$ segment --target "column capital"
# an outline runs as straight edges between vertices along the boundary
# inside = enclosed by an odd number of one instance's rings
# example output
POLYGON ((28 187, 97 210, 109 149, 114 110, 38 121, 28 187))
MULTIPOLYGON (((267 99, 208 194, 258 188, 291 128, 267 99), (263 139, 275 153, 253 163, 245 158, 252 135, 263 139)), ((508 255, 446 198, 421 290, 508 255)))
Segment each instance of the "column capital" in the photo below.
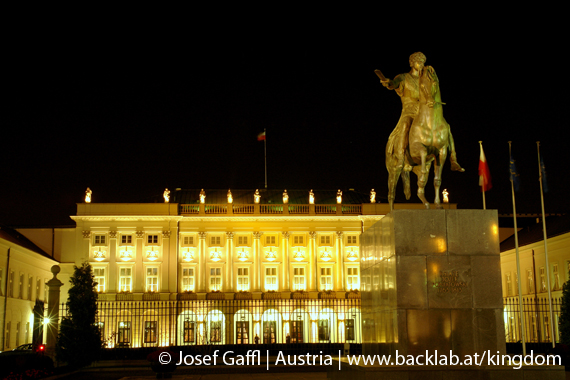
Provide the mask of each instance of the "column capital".
POLYGON ((260 239, 260 238, 263 234, 263 232, 258 231, 254 231, 253 233, 254 239, 260 239))
POLYGON ((309 235, 311 239, 315 239, 317 234, 315 231, 311 231, 310 230, 309 235))
POLYGON ((336 231, 337 238, 340 239, 341 239, 343 235, 343 231, 336 231))
POLYGON ((117 231, 109 231, 109 238, 114 239, 118 238, 117 237, 117 231))
POLYGON ((290 235, 290 232, 286 231, 287 232, 283 232, 282 235, 284 239, 289 239, 290 235))
POLYGON ((163 230, 165 231, 162 231, 163 238, 170 238, 171 235, 171 231, 163 230))
POLYGON ((89 239, 91 236, 91 231, 82 231, 83 238, 85 239, 89 239))
POLYGON ((136 231, 136 233, 135 233, 137 238, 144 238, 145 233, 143 232, 145 231, 136 231))
POLYGON ((226 232, 226 235, 228 239, 233 239, 234 235, 234 232, 226 232))
POLYGON ((206 239, 207 235, 207 233, 205 232, 198 232, 199 238, 202 239, 206 239))

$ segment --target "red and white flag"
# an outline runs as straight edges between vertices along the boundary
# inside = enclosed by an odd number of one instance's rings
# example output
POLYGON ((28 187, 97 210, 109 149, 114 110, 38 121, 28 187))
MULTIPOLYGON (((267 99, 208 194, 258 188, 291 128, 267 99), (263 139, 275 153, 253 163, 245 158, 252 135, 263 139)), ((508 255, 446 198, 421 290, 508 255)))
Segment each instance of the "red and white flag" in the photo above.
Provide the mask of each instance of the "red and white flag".
POLYGON ((480 158, 478 170, 479 174, 479 186, 481 187, 481 191, 487 191, 492 188, 491 177, 488 165, 483 149, 482 144, 480 144, 480 158))
POLYGON ((266 133, 265 131, 263 132, 258 134, 257 139, 259 141, 267 140, 266 139, 266 133))

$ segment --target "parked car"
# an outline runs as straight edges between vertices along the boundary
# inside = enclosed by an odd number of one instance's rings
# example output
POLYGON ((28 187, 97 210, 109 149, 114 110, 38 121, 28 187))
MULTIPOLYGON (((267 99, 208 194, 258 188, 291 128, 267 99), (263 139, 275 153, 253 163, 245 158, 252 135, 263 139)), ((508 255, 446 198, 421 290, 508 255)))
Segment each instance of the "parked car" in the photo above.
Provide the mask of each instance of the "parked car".
POLYGON ((4 351, 0 352, 1 355, 10 354, 23 354, 32 353, 33 351, 33 344, 29 343, 30 344, 25 344, 21 345, 14 349, 9 351, 4 351))

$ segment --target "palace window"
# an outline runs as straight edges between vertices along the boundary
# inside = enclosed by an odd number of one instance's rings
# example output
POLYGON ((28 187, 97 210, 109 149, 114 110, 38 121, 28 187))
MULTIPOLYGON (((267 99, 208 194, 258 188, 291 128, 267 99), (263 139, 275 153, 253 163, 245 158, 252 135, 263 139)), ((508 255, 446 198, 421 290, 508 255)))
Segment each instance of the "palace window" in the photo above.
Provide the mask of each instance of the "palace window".
POLYGON ((47 284, 48 280, 46 278, 44 281, 44 302, 46 302, 48 301, 49 287, 47 284))
POLYGON ((122 235, 121 238, 121 245, 132 245, 132 235, 122 235))
POLYGON ((195 321, 185 320, 184 322, 184 326, 183 337, 184 343, 194 343, 195 331, 195 321))
POLYGON ((527 269, 527 286, 528 294, 530 294, 534 292, 534 283, 533 274, 531 269, 527 269))
POLYGON ((30 276, 28 279, 28 291, 27 296, 28 300, 32 300, 32 296, 33 282, 33 277, 30 276))
POLYGON ((103 268, 93 268, 94 278, 95 282, 97 282, 96 289, 97 293, 101 293, 105 292, 105 269, 103 268))
POLYGON ((276 236, 273 235, 273 236, 270 235, 265 237, 265 245, 270 246, 276 246, 276 236))
POLYGON ((301 320, 294 320, 292 321, 291 322, 291 332, 290 336, 291 340, 291 343, 303 343, 303 321, 301 320))
POLYGON ((539 272, 540 270, 540 290, 541 292, 545 292, 546 290, 546 280, 545 267, 540 267, 539 272))
POLYGON ((183 245, 186 246, 193 246, 194 244, 194 236, 184 236, 183 239, 183 245))
POLYGON ((13 292, 14 294, 14 284, 15 274, 11 269, 9 277, 8 292, 8 297, 14 297, 13 292))
POLYGON ((270 343, 271 344, 276 343, 276 322, 274 321, 264 321, 263 324, 263 343, 266 344, 270 343))
POLYGON ((144 343, 155 343, 157 340, 157 322, 155 321, 145 321, 144 338, 144 343))
POLYGON ((18 298, 23 299, 24 297, 24 274, 20 274, 19 279, 19 291, 18 298))
POLYGON ((515 273, 514 276, 515 280, 515 284, 514 293, 517 297, 519 293, 519 282, 518 273, 515 273))
POLYGON ((293 268, 293 284, 294 290, 304 290, 306 289, 305 284, 305 268, 299 267, 295 267, 297 268, 293 268))
POLYGON ((357 245, 357 236, 353 236, 349 235, 347 237, 347 245, 357 245))
POLYGON ((324 236, 320 236, 320 245, 323 246, 331 246, 331 236, 329 235, 322 235, 324 236))
POLYGON ((100 246, 106 245, 106 235, 94 235, 94 245, 102 245, 100 246))
POLYGON ((38 277, 36 280, 36 299, 40 299, 41 283, 41 279, 38 277))
POLYGON ((156 267, 147 267, 146 270, 146 291, 149 292, 157 292, 158 290, 158 268, 156 267))
POLYGON ((248 236, 238 236, 238 246, 248 246, 248 236))
POLYGON ((237 282, 238 280, 237 286, 237 290, 240 291, 248 291, 249 289, 249 281, 248 268, 238 268, 238 273, 237 282))
POLYGON ((358 290, 359 288, 359 281, 358 268, 347 268, 347 288, 350 290, 358 290))
POLYGON ((511 281, 511 275, 512 274, 508 273, 506 275, 506 290, 507 296, 512 296, 512 292, 511 285, 512 287, 511 281))
POLYGON ((210 290, 213 291, 220 291, 221 289, 222 280, 221 273, 221 268, 211 268, 210 271, 210 290))
POLYGON ((277 268, 273 267, 267 267, 269 268, 265 268, 265 285, 266 291, 277 291, 278 289, 277 272, 277 268))
POLYGON ((195 278, 194 277, 194 268, 183 268, 182 271, 182 290, 186 292, 190 291, 194 291, 195 288, 194 283, 195 278))
POLYGON ((125 346, 130 344, 131 338, 131 322, 127 322, 121 321, 122 322, 118 322, 118 327, 117 342, 119 346, 125 346))
POLYGON ((26 322, 25 330, 24 341, 27 342, 32 341, 32 337, 30 333, 31 333, 30 328, 30 322, 26 322))
POLYGON ((328 267, 329 268, 321 268, 321 274, 320 278, 321 286, 321 290, 332 290, 332 268, 328 267))
POLYGON ((15 347, 19 347, 20 345, 20 334, 21 322, 17 322, 16 325, 16 342, 15 347))
POLYGON ((210 246, 221 246, 221 236, 211 236, 210 239, 210 246))
POLYGON ((293 245, 304 245, 304 236, 302 235, 297 235, 293 236, 293 245))
POLYGON ((346 320, 345 321, 345 334, 346 340, 355 340, 355 328, 354 319, 348 319, 346 320))
POLYGON ((218 322, 211 322, 210 327, 210 341, 214 343, 219 342, 221 342, 221 322, 217 321, 218 322))
POLYGON ((126 267, 121 267, 119 271, 119 291, 124 292, 131 292, 132 290, 132 268, 126 267))
POLYGON ((322 319, 318 321, 318 339, 322 341, 323 340, 329 340, 330 335, 329 334, 329 321, 326 319, 322 319))
POLYGON ((236 324, 236 332, 237 344, 249 344, 249 322, 247 321, 237 321, 236 324))
POLYGON ((560 289, 560 278, 558 270, 558 263, 554 263, 553 266, 554 287, 553 290, 556 290, 560 289))
POLYGON ((147 235, 147 245, 154 245, 158 244, 158 235, 147 235))
POLYGON ((11 328, 11 321, 10 321, 6 323, 5 339, 6 347, 7 348, 9 348, 10 347, 11 335, 10 336, 11 328))

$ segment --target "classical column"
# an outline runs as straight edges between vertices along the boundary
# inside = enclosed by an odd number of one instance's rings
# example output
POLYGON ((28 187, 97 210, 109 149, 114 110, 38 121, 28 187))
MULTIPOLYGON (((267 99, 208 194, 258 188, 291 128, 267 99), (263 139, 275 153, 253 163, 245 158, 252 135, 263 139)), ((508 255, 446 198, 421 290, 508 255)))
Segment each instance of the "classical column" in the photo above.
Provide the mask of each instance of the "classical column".
POLYGON ((233 292, 235 291, 235 285, 233 281, 233 242, 234 232, 226 232, 227 241, 226 248, 226 272, 227 286, 224 286, 226 291, 233 292))
POLYGON ((206 256, 205 241, 207 234, 206 232, 198 232, 199 238, 199 248, 198 246, 199 254, 199 259, 197 267, 198 277, 199 281, 197 286, 198 292, 207 292, 206 281, 206 256))
MULTIPOLYGON (((109 279, 118 279, 117 271, 117 267, 116 263, 118 262, 119 254, 119 246, 117 238, 117 231, 109 231, 109 245, 108 260, 109 264, 107 268, 107 275, 109 279)), ((108 281, 105 287, 105 291, 111 293, 117 291, 117 280, 113 281, 108 281)))
POLYGON ((335 277, 335 289, 340 291, 345 290, 344 273, 345 268, 344 261, 343 233, 342 231, 336 231, 337 240, 336 249, 336 253, 335 262, 338 264, 334 266, 336 270, 335 277))
POLYGON ((282 279, 280 289, 290 291, 291 287, 290 280, 290 261, 289 242, 290 232, 282 232, 283 239, 282 250, 282 261, 283 259, 282 268, 283 266, 282 275, 282 279))
POLYGON ((253 256, 254 266, 253 275, 254 291, 258 292, 261 291, 261 280, 260 282, 261 274, 261 261, 260 242, 260 238, 263 233, 258 231, 253 232, 254 239, 253 250, 253 256))
POLYGON ((143 259, 145 252, 146 245, 145 244, 145 231, 136 231, 137 241, 134 256, 134 265, 132 275, 132 292, 146 292, 145 276, 143 263, 143 259))
POLYGON ((172 255, 171 253, 172 251, 176 252, 176 249, 171 250, 171 240, 177 240, 175 239, 170 239, 171 235, 171 230, 162 230, 162 257, 161 255, 162 264, 161 269, 162 273, 161 275, 164 280, 164 274, 167 274, 168 280, 164 281, 161 281, 159 290, 160 292, 164 292, 175 293, 177 289, 176 283, 177 277, 177 255, 172 255))
POLYGON ((55 360, 55 348, 57 340, 58 332, 60 293, 60 289, 63 284, 56 276, 60 272, 60 268, 57 264, 51 267, 51 271, 54 277, 45 284, 49 287, 48 300, 48 314, 49 322, 47 326, 46 354, 55 360))
POLYGON ((315 240, 317 235, 315 231, 310 231, 309 234, 310 239, 309 242, 309 258, 308 256, 309 264, 309 272, 308 276, 309 278, 308 291, 316 291, 318 282, 317 279, 318 274, 317 273, 317 259, 316 244, 315 240))

